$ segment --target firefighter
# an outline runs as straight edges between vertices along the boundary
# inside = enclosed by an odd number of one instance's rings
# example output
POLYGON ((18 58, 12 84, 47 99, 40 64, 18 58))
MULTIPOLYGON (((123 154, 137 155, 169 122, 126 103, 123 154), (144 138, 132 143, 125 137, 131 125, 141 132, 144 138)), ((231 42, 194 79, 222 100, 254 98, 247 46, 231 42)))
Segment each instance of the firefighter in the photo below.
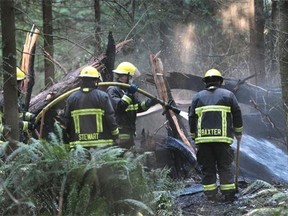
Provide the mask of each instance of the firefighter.
POLYGON ((158 99, 148 99, 145 101, 140 101, 135 94, 138 88, 138 85, 132 83, 134 77, 140 76, 140 72, 132 63, 128 62, 122 62, 113 71, 115 75, 116 81, 121 83, 130 84, 130 86, 127 90, 117 86, 110 86, 107 88, 107 92, 112 100, 112 103, 116 113, 117 122, 119 126, 119 146, 128 149, 135 145, 134 140, 134 136, 136 136, 136 121, 137 113, 143 112, 147 110, 158 103, 158 99))
POLYGON ((78 144, 88 149, 98 147, 109 146, 117 143, 119 133, 118 126, 116 122, 115 113, 109 97, 107 93, 98 89, 98 82, 101 81, 101 76, 97 69, 88 65, 82 69, 79 75, 81 81, 81 85, 80 89, 73 93, 68 97, 64 111, 66 131, 70 148, 73 149, 78 144))
POLYGON ((198 148, 197 155, 197 160, 200 166, 203 175, 202 178, 202 183, 204 188, 204 192, 209 200, 216 201, 218 190, 216 182, 218 172, 220 183, 220 191, 224 197, 225 201, 234 201, 236 190, 234 180, 234 176, 232 168, 232 163, 234 159, 234 152, 230 145, 233 143, 234 135, 239 142, 241 140, 243 127, 242 122, 242 114, 235 95, 231 91, 221 88, 220 88, 223 82, 223 78, 220 72, 215 69, 210 69, 205 74, 203 81, 206 85, 206 89, 199 92, 193 97, 191 106, 189 108, 189 123, 191 136, 198 148))
MULTIPOLYGON (((23 102, 22 101, 22 93, 21 88, 22 90, 23 81, 26 79, 26 75, 24 71, 23 71, 18 67, 16 67, 17 86, 18 94, 18 101, 19 119, 20 139, 18 139, 22 142, 27 142, 28 136, 29 133, 35 129, 34 120, 35 122, 35 116, 33 113, 25 111, 23 102)), ((3 104, 4 106, 4 100, 2 92, 0 95, 0 134, 1 140, 5 141, 5 136, 9 134, 9 127, 4 125, 4 115, 3 110, 4 112, 3 104)))

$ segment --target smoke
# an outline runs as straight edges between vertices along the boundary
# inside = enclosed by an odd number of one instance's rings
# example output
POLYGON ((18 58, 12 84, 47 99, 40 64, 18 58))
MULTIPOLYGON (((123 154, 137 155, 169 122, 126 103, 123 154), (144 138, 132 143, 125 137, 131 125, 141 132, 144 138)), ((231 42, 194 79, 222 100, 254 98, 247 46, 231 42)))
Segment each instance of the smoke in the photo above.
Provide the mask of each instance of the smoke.
POLYGON ((180 57, 181 62, 186 63, 190 63, 193 58, 193 50, 195 50, 195 42, 194 44, 195 38, 194 39, 195 33, 195 26, 191 23, 187 25, 177 25, 174 32, 176 32, 175 33, 174 37, 176 42, 175 43, 176 48, 179 54, 179 59, 180 57))
POLYGON ((249 8, 249 4, 248 2, 244 3, 242 1, 240 2, 236 2, 231 4, 226 8, 222 9, 220 12, 220 16, 222 20, 224 30, 225 29, 230 29, 232 33, 236 28, 237 31, 241 31, 243 32, 249 30, 249 12, 250 12, 249 8))

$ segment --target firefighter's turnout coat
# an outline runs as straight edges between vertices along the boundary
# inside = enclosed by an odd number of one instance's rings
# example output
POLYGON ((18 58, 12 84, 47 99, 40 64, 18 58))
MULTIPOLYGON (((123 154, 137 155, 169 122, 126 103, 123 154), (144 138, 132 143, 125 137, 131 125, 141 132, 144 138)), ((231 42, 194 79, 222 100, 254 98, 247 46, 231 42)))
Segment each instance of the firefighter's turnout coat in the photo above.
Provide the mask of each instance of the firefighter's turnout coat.
POLYGON ((200 167, 202 167, 203 177, 202 182, 204 187, 204 191, 208 192, 215 193, 217 188, 216 181, 216 172, 219 172, 220 182, 220 189, 223 193, 235 190, 234 178, 232 170, 232 163, 234 159, 234 152, 230 145, 233 143, 234 134, 242 134, 242 114, 235 95, 230 91, 226 89, 210 86, 210 87, 197 93, 193 98, 191 106, 189 108, 189 123, 191 136, 194 140, 198 147, 197 157, 200 167))
POLYGON ((114 139, 118 138, 119 132, 115 117, 115 113, 108 95, 106 92, 99 90, 95 88, 82 88, 71 94, 66 101, 66 105, 64 113, 66 122, 66 130, 68 137, 69 143, 71 148, 75 147, 78 143, 84 147, 96 147, 103 146, 112 145, 114 139))
POLYGON ((119 138, 122 143, 126 141, 131 143, 123 147, 132 147, 130 146, 134 144, 133 136, 134 138, 136 131, 136 123, 137 113, 143 112, 149 109, 148 105, 147 107, 145 100, 141 102, 135 94, 131 95, 127 95, 124 90, 117 86, 109 86, 107 90, 107 92, 112 100, 112 103, 116 113, 117 122, 119 126, 119 138))
MULTIPOLYGON (((35 115, 33 113, 27 112, 23 109, 24 105, 22 102, 21 97, 21 93, 20 95, 19 93, 17 102, 18 104, 18 109, 19 123, 20 137, 19 141, 23 142, 26 141, 28 134, 29 133, 32 126, 30 125, 34 124, 34 119, 35 115)), ((1 144, 4 140, 5 142, 5 128, 4 109, 4 101, 3 92, 0 92, 0 142, 1 144)))

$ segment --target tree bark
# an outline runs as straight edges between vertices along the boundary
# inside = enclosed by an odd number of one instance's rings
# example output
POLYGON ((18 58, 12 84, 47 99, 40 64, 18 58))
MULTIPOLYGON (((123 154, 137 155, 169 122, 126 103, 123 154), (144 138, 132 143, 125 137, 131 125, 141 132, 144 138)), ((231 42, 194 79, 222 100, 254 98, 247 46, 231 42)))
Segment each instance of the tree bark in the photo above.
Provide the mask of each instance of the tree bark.
POLYGON ((28 111, 32 93, 33 87, 35 83, 34 75, 35 77, 34 68, 34 61, 36 46, 37 41, 39 34, 40 31, 33 25, 33 26, 30 32, 26 34, 26 39, 22 53, 21 64, 21 70, 25 72, 26 74, 26 78, 23 82, 25 83, 22 87, 22 93, 25 99, 25 111, 28 111))
MULTIPOLYGON (((285 117, 286 123, 286 128, 288 128, 288 14, 288 2, 283 0, 279 2, 280 14, 279 45, 279 51, 280 75, 281 78, 282 96, 284 104, 284 108, 286 115, 286 119, 285 117)), ((286 137, 287 135, 287 129, 286 131, 286 137)), ((287 141, 287 136, 286 138, 286 143, 287 141)))
POLYGON ((43 20, 43 25, 44 45, 44 61, 45 81, 45 86, 50 86, 53 84, 54 76, 54 65, 52 60, 54 55, 53 36, 53 25, 52 4, 52 0, 42 0, 43 20))
MULTIPOLYGON (((102 73, 105 69, 105 65, 102 63, 105 62, 107 58, 107 53, 106 53, 99 56, 97 56, 91 59, 87 64, 80 68, 76 69, 76 70, 69 73, 59 82, 53 85, 37 95, 31 99, 29 111, 33 113, 37 114, 50 102, 64 93, 79 86, 79 79, 77 79, 78 76, 82 68, 88 65, 95 67, 102 73)), ((114 50, 116 53, 120 51, 123 47, 124 46, 132 40, 126 40, 116 45, 116 49, 114 50)), ((113 54, 108 54, 108 56, 114 56, 115 58, 115 53, 113 54)), ((113 52, 113 49, 109 49, 109 50, 113 52)), ((108 59, 107 61, 110 62, 108 59)))
MULTIPOLYGON (((173 103, 173 99, 171 91, 168 83, 165 76, 162 63, 160 59, 155 55, 150 55, 150 62, 155 83, 155 84, 157 88, 158 94, 161 99, 162 100, 168 103, 171 100, 173 103)), ((194 155, 196 159, 196 151, 193 147, 191 143, 193 143, 183 124, 178 116, 171 110, 166 110, 166 117, 168 120, 169 124, 168 135, 175 138, 180 139, 184 143, 190 148, 194 151, 194 155)), ((175 101, 173 105, 172 103, 171 105, 176 106, 175 101)))
MULTIPOLYGON (((14 0, 5 0, 7 1, 1 0, 1 15, 2 37, 2 50, 3 54, 4 88, 4 111, 5 125, 9 126, 11 130, 9 134, 11 140, 19 140, 19 130, 18 115, 14 115, 18 113, 17 94, 16 69, 16 58, 15 60, 16 53, 15 30, 15 15, 14 0)), ((12 150, 17 148, 15 142, 10 142, 10 146, 12 150)))
POLYGON ((278 1, 274 0, 272 0, 271 7, 271 22, 269 34, 269 38, 270 64, 270 72, 268 76, 275 76, 277 73, 278 75, 279 66, 277 58, 277 39, 279 36, 278 32, 279 28, 279 14, 278 1))
MULTIPOLYGON (((271 137, 282 138, 286 135, 285 114, 285 110, 283 110, 283 102, 281 96, 281 90, 269 91, 263 88, 245 82, 247 78, 243 80, 225 79, 223 87, 233 92, 237 98, 240 103, 248 105, 250 111, 245 117, 247 123, 244 122, 245 126, 244 127, 245 133, 253 135, 260 137, 271 137)), ((184 89, 193 91, 197 92, 203 90, 205 87, 201 77, 195 75, 189 74, 185 74, 177 72, 170 72, 166 77, 168 82, 171 89, 184 89)), ((151 78, 147 78, 146 81, 150 83, 154 83, 154 80, 151 78)), ((190 104, 191 100, 186 103, 190 104)))
POLYGON ((95 21, 95 27, 96 25, 95 32, 95 38, 96 44, 95 48, 96 48, 95 53, 97 56, 97 52, 99 54, 101 50, 101 39, 100 34, 101 36, 101 30, 100 21, 101 17, 100 2, 102 0, 94 0, 94 5, 95 21))
POLYGON ((264 34, 264 26, 265 22, 264 15, 264 7, 263 0, 251 0, 250 11, 250 49, 249 66, 250 74, 256 74, 256 85, 262 86, 266 84, 265 61, 265 57, 264 34))
POLYGON ((115 42, 113 37, 112 32, 109 32, 108 39, 108 43, 106 51, 106 58, 103 59, 102 62, 105 66, 104 70, 102 74, 103 81, 110 82, 112 82, 114 78, 113 74, 114 64, 115 66, 116 49, 115 42))

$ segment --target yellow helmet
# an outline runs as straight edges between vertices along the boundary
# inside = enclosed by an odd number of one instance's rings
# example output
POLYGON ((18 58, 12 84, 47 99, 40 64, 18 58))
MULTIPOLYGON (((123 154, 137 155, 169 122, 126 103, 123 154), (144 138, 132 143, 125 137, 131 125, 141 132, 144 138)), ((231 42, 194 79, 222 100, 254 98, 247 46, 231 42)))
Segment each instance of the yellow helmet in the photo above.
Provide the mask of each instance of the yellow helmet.
POLYGON ((203 80, 204 82, 210 80, 212 79, 210 78, 215 78, 219 80, 223 81, 223 78, 221 72, 216 69, 209 69, 205 74, 203 80))
POLYGON ((96 78, 102 80, 101 75, 96 68, 95 68, 91 66, 88 66, 84 67, 81 71, 79 75, 79 77, 85 77, 96 78))
POLYGON ((140 76, 140 72, 139 71, 132 63, 128 62, 123 62, 119 64, 115 70, 113 70, 114 73, 119 74, 128 75, 137 77, 140 76))
POLYGON ((24 71, 23 71, 18 67, 16 68, 17 74, 17 81, 20 81, 25 79, 26 77, 26 75, 24 71))

